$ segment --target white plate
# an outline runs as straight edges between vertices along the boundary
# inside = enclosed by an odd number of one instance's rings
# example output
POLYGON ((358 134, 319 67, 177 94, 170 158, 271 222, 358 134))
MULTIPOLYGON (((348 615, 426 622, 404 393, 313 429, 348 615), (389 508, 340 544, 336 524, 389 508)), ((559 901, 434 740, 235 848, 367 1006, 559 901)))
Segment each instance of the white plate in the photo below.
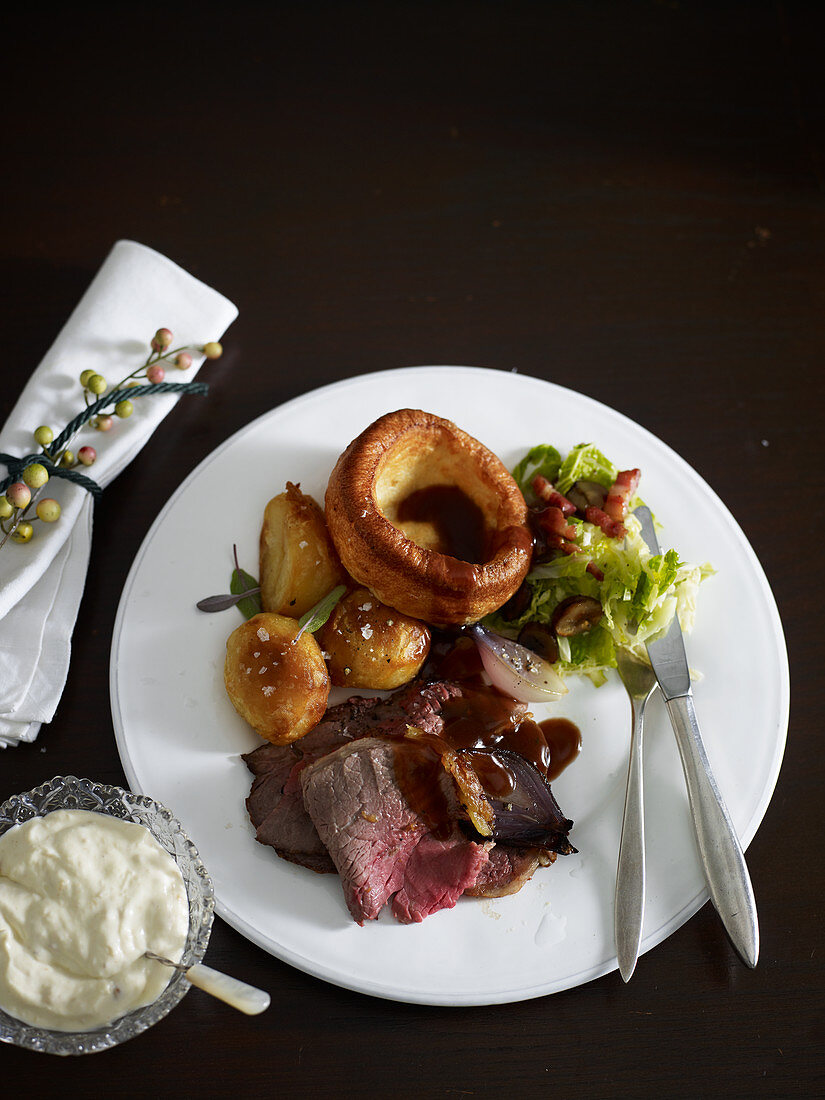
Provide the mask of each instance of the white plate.
MULTIPOLYGON (((617 680, 598 689, 581 682, 554 709, 580 726, 584 743, 580 758, 553 785, 559 804, 575 822, 572 838, 580 854, 559 859, 514 896, 495 900, 465 900, 415 926, 401 926, 387 916, 359 928, 347 914, 337 876, 321 876, 283 861, 256 842, 243 805, 252 779, 239 756, 261 742, 233 711, 223 689, 222 670, 226 636, 241 621, 234 610, 208 616, 195 610, 197 599, 227 589, 236 542, 241 566, 255 574, 261 516, 267 500, 293 479, 320 501, 334 460, 354 436, 381 414, 401 407, 421 407, 454 420, 512 466, 531 445, 550 441, 564 452, 579 441, 595 441, 619 466, 643 469, 643 494, 665 527, 663 540, 691 561, 711 560, 718 573, 702 586, 695 632, 688 640, 689 662, 705 676, 695 687, 696 705, 713 768, 744 846, 750 842, 768 806, 783 757, 789 698, 787 656, 775 602, 754 553, 724 505, 692 469, 663 443, 625 417, 580 394, 518 374, 463 367, 421 367, 371 374, 325 387, 267 413, 233 436, 195 470, 166 504, 143 544, 125 585, 114 631, 110 676, 113 715, 120 756, 131 787, 168 804, 193 839, 213 879, 219 915, 256 944, 316 977, 373 995, 411 1002, 448 1005, 488 1004, 522 1000, 578 985, 615 969, 613 894, 630 733, 629 706, 617 680)), ((649 950, 683 924, 707 899, 688 814, 679 758, 663 706, 655 697, 648 709, 646 772, 648 888, 642 951, 649 950)))

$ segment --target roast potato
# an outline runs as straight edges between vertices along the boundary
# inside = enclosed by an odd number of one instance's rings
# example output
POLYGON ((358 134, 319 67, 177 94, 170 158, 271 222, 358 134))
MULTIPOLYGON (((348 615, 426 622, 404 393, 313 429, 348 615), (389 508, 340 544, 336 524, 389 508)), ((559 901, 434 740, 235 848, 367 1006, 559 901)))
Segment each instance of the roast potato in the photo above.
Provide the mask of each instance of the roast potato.
POLYGON ((287 481, 286 490, 270 500, 265 508, 260 538, 260 568, 261 604, 264 611, 299 618, 346 577, 326 526, 323 511, 311 496, 305 494, 293 483, 287 481))
POLYGON ((338 603, 324 626, 317 632, 318 640, 326 658, 331 682, 337 686, 389 690, 408 682, 418 673, 428 654, 430 645, 430 631, 421 621, 402 614, 382 603, 366 588, 360 587, 353 590, 338 603))
POLYGON ((321 650, 313 635, 306 630, 297 640, 298 622, 292 618, 264 612, 246 621, 234 630, 227 640, 224 678, 226 690, 235 709, 263 738, 276 744, 287 744, 300 738, 316 725, 325 713, 330 687, 330 680, 321 650))

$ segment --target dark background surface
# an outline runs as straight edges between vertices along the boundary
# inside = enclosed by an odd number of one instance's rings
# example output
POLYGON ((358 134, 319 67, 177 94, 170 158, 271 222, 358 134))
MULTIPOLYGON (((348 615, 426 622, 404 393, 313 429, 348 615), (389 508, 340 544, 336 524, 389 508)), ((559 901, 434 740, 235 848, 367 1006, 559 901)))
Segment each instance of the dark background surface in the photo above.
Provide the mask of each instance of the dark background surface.
POLYGON ((817 5, 652 3, 315 4, 115 9, 20 7, 8 22, 3 77, 6 114, 1 281, 4 318, 0 420, 117 238, 130 237, 156 248, 229 296, 241 308, 222 359, 209 367, 210 397, 180 404, 96 508, 94 547, 67 686, 56 718, 34 744, 0 753, 0 799, 62 773, 124 783, 109 716, 108 653, 119 594, 134 556, 167 494, 219 443, 258 414, 321 384, 370 371, 423 363, 461 363, 520 371, 584 392, 632 417, 680 453, 722 497, 750 539, 774 590, 788 639, 793 695, 787 752, 774 799, 747 855, 761 914, 762 954, 753 973, 738 964, 709 905, 641 961, 628 987, 614 973, 578 989, 511 1006, 439 1010, 380 1001, 319 982, 269 956, 217 919, 209 962, 272 991, 273 1007, 251 1020, 194 991, 162 1024, 120 1048, 88 1058, 61 1060, 11 1048, 0 1050, 4 1096, 24 1091, 176 1095, 466 1096, 559 1094, 568 1097, 824 1096, 822 720, 815 685, 821 679, 822 367, 825 348, 822 21, 817 5))

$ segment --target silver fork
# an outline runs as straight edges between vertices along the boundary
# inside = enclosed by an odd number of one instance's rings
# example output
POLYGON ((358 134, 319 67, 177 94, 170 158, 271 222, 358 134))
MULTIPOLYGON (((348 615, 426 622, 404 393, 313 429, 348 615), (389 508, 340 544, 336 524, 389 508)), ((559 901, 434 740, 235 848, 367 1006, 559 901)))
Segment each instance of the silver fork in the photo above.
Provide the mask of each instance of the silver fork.
POLYGON ((614 909, 614 933, 620 973, 624 981, 628 982, 635 968, 640 946, 645 902, 645 854, 643 776, 643 725, 645 705, 658 683, 649 665, 626 650, 617 649, 617 671, 630 697, 632 714, 631 746, 617 872, 614 909))

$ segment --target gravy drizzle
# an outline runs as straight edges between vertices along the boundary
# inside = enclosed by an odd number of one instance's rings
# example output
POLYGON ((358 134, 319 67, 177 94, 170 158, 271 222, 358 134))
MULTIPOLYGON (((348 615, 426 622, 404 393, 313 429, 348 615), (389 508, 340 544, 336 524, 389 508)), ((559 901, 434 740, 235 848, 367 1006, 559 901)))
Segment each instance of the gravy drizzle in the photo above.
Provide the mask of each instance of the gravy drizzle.
MULTIPOLYGON (((526 758, 550 782, 575 760, 581 748, 581 735, 577 725, 565 718, 550 718, 538 723, 527 714, 527 708, 484 682, 481 675, 482 665, 475 645, 470 638, 445 636, 435 639, 426 671, 427 677, 457 680, 462 683, 462 697, 449 699, 441 706, 445 724, 439 738, 455 750, 465 752, 488 797, 505 801, 515 791, 516 777, 495 749, 509 749, 526 758)), ((396 770, 401 787, 410 802, 438 835, 443 835, 449 816, 449 808, 439 780, 443 771, 437 751, 423 743, 407 742, 397 757, 396 770)))

